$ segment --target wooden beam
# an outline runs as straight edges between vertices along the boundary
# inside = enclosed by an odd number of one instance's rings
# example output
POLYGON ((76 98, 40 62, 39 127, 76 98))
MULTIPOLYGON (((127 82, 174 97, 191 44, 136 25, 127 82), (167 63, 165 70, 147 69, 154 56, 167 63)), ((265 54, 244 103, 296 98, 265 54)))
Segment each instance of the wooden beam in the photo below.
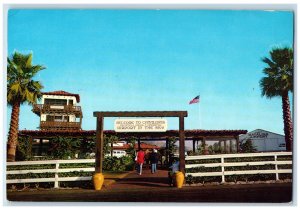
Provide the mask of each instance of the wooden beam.
POLYGON ((170 162, 170 158, 169 155, 170 157, 169 148, 169 140, 167 137, 166 142, 166 159, 168 166, 170 162))
POLYGON ((235 136, 236 142, 236 146, 237 152, 235 153, 239 153, 240 151, 239 138, 239 136, 235 136))
POLYGON ((130 112, 93 112, 93 116, 96 117, 187 117, 187 111, 134 111, 130 112))
POLYGON ((43 140, 44 139, 40 139, 39 141, 39 145, 38 154, 39 155, 41 156, 42 154, 43 140))
POLYGON ((202 146, 205 147, 206 143, 206 138, 204 136, 201 141, 202 141, 202 146))
POLYGON ((227 141, 226 140, 222 141, 224 142, 224 153, 228 153, 227 145, 227 141))
POLYGON ((180 161, 179 170, 183 173, 185 173, 185 142, 184 137, 185 139, 184 132, 184 116, 180 116, 179 119, 179 141, 180 139, 179 146, 179 157, 180 161))
POLYGON ((193 138, 193 152, 195 152, 195 142, 196 142, 193 138))
POLYGON ((140 138, 138 138, 138 150, 142 149, 141 148, 141 145, 140 138))
POLYGON ((28 149, 30 153, 30 156, 34 156, 32 155, 32 151, 33 139, 34 139, 33 136, 30 136, 29 139, 29 148, 28 149))
POLYGON ((113 157, 113 142, 111 142, 111 157, 113 157))
POLYGON ((103 124, 104 118, 102 117, 97 117, 97 124, 96 141, 96 155, 95 172, 98 173, 102 173, 103 155, 103 144, 104 140, 103 131, 103 124))

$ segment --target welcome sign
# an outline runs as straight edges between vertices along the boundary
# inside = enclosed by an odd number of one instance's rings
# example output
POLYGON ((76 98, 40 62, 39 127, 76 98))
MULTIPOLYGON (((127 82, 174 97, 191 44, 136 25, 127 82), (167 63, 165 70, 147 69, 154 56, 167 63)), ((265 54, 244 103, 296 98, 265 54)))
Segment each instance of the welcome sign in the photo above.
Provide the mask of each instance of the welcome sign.
POLYGON ((114 130, 117 132, 166 132, 167 128, 167 120, 163 119, 116 119, 114 123, 114 130))

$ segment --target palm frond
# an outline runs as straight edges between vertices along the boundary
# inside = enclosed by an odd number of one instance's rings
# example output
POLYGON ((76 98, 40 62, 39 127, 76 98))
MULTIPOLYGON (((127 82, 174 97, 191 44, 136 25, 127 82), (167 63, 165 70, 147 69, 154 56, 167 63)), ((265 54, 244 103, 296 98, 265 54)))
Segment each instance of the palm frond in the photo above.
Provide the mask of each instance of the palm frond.
POLYGON ((265 76, 260 80, 259 84, 262 92, 262 96, 266 96, 268 98, 277 97, 275 96, 280 96, 285 92, 292 91, 293 89, 293 49, 285 48, 279 49, 281 48, 275 48, 270 51, 270 58, 265 57, 261 60, 269 66, 265 68, 264 67, 263 72, 265 76))
POLYGON ((20 53, 16 52, 10 58, 6 59, 8 60, 7 73, 7 100, 9 104, 11 104, 16 101, 22 103, 26 102, 30 103, 35 103, 37 99, 41 96, 41 90, 43 87, 41 83, 33 80, 33 77, 41 70, 45 69, 45 67, 41 65, 32 65, 32 59, 33 57, 31 53, 24 55, 20 53))
POLYGON ((27 59, 26 63, 25 68, 30 69, 32 65, 32 54, 30 53, 27 59))

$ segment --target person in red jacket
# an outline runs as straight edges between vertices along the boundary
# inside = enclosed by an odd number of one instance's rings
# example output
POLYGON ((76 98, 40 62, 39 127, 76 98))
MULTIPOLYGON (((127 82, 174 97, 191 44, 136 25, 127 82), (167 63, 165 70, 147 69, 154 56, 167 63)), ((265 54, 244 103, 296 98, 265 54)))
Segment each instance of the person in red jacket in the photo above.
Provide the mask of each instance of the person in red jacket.
POLYGON ((137 169, 138 174, 141 175, 142 173, 142 167, 144 162, 145 156, 145 154, 143 150, 139 149, 136 156, 136 162, 138 166, 137 169))

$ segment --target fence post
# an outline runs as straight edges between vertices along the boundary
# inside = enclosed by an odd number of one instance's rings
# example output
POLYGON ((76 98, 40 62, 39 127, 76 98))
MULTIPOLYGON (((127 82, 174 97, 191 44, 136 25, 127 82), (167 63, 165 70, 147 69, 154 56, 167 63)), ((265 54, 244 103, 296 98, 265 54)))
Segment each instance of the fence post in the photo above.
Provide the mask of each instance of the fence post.
POLYGON ((274 155, 275 167, 276 177, 276 181, 280 180, 279 179, 278 168, 277 159, 277 155, 274 155))
POLYGON ((221 159, 221 163, 222 173, 222 183, 225 183, 225 179, 224 170, 225 172, 224 167, 224 158, 222 155, 221 159))
POLYGON ((59 163, 57 161, 56 166, 55 170, 56 168, 55 175, 55 181, 54 188, 59 188, 58 174, 59 167, 59 163))

